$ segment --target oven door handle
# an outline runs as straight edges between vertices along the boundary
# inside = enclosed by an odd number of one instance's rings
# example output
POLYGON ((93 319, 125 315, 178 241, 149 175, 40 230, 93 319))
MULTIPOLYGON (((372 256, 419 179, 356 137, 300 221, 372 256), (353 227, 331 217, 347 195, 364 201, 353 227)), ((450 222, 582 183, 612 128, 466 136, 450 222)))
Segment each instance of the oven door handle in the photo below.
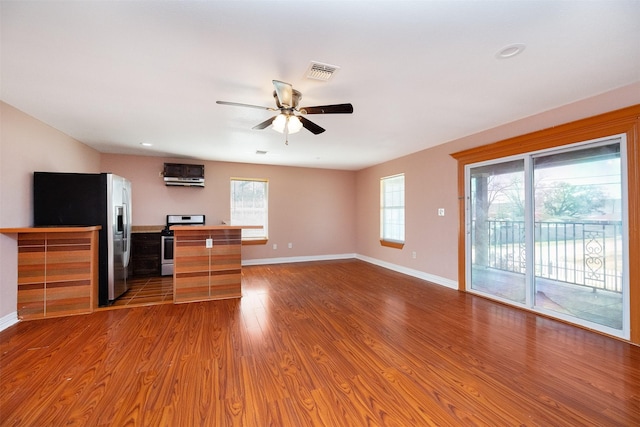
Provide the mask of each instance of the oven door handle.
POLYGON ((173 252, 174 236, 162 236, 161 255, 161 259, 162 263, 173 263, 174 256, 173 252))

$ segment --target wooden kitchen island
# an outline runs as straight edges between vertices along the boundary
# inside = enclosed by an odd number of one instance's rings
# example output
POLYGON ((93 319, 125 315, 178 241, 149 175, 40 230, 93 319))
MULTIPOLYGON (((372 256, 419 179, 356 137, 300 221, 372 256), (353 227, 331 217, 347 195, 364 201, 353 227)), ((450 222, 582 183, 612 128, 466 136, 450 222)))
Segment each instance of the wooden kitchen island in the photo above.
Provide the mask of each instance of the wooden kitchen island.
MULTIPOLYGON (((1 228, 0 232, 15 238, 18 252, 17 279, 18 318, 24 320, 92 313, 98 309, 98 227, 49 227, 1 228)), ((173 303, 180 303, 235 298, 242 297, 241 280, 241 256, 242 238, 241 233, 243 228, 263 228, 259 226, 220 226, 172 226, 174 243, 173 303)))
POLYGON ((18 253, 18 289, 17 293, 18 305, 17 310, 18 318, 23 320, 91 313, 97 307, 98 293, 98 232, 101 226, 79 227, 51 227, 1 228, 0 233, 16 237, 18 253))
POLYGON ((263 228, 248 226, 232 226, 221 225, 217 226, 171 226, 174 233, 174 262, 173 299, 174 303, 180 303, 235 298, 242 297, 241 282, 241 249, 242 245, 241 232, 243 228, 263 228))

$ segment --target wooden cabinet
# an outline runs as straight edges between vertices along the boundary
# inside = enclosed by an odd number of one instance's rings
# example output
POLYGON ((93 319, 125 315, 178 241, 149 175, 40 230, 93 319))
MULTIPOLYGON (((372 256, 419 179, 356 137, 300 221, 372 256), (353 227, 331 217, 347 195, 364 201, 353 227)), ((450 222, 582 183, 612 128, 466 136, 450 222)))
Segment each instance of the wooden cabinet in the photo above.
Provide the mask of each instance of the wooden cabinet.
MULTIPOLYGON (((18 317, 24 320, 63 316, 74 314, 91 313, 96 302, 97 294, 98 252, 98 227, 86 227, 75 230, 67 228, 63 231, 42 231, 42 229, 20 229, 17 235, 18 253, 18 317)), ((1 232, 9 233, 11 229, 5 229, 1 232)))
POLYGON ((137 277, 159 276, 161 265, 161 233, 151 233, 141 232, 132 234, 132 241, 130 267, 130 272, 132 276, 137 277))
POLYGON ((164 176, 167 177, 192 178, 204 178, 204 165, 188 164, 164 163, 164 176))
POLYGON ((183 227, 174 231, 175 242, 174 259, 174 303, 234 298, 241 298, 241 228, 225 228, 211 229, 196 227, 183 227), (211 239, 211 247, 207 249, 207 239, 211 239))

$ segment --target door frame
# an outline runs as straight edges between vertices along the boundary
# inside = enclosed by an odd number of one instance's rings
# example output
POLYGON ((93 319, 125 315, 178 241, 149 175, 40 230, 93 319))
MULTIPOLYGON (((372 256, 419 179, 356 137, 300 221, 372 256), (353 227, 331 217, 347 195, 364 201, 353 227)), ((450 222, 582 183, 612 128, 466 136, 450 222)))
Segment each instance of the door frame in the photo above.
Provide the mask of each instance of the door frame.
POLYGON ((535 305, 536 277, 534 264, 535 252, 535 215, 534 162, 535 158, 564 153, 577 152, 581 150, 609 145, 614 141, 620 146, 620 170, 622 202, 621 229, 623 236, 628 234, 628 205, 626 147, 626 134, 622 133, 594 140, 590 140, 507 157, 465 164, 465 179, 464 216, 466 256, 465 261, 465 291, 477 295, 492 299, 550 317, 620 338, 628 340, 630 327, 629 318, 630 305, 629 300, 629 276, 628 238, 622 241, 622 274, 623 286, 622 295, 621 330, 582 318, 545 309, 535 305), (473 245, 472 224, 472 199, 471 178, 473 169, 514 162, 522 161, 525 206, 524 219, 525 234, 524 238, 526 270, 524 277, 525 301, 521 302, 472 288, 471 281, 473 277, 470 263, 472 259, 473 245))
MULTIPOLYGON (((465 192, 466 185, 465 176, 465 165, 570 145, 578 142, 598 139, 619 134, 626 134, 627 154, 626 164, 627 172, 628 260, 640 259, 640 184, 640 105, 634 106, 535 132, 450 154, 458 163, 458 198, 459 202, 458 213, 459 217, 458 250, 458 289, 466 293, 466 244, 465 211, 466 207, 465 192)), ((629 290, 630 343, 640 344, 640 263, 628 263, 629 290)))

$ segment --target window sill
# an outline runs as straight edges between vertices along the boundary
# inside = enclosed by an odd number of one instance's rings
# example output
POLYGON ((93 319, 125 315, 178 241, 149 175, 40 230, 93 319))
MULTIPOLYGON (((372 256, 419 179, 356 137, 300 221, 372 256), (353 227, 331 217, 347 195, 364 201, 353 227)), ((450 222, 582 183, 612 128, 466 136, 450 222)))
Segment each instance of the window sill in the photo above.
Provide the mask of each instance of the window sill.
POLYGON ((242 241, 242 245, 266 245, 268 241, 268 239, 266 238, 263 238, 259 239, 243 239, 242 241))
POLYGON ((383 246, 388 247, 399 249, 402 249, 404 246, 404 242, 394 242, 390 241, 380 240, 380 244, 383 246))

